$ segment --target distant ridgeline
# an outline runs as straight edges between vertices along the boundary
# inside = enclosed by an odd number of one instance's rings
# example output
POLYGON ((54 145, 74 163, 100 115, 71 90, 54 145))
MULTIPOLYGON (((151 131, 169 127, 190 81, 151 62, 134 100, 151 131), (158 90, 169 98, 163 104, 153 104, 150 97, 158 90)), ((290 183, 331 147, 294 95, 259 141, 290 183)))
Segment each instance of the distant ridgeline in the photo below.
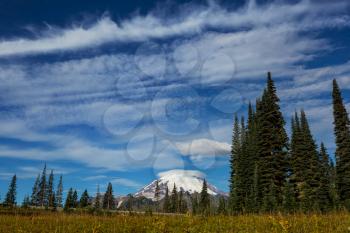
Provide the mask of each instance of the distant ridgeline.
MULTIPOLYGON (((291 122, 291 138, 289 139, 285 130, 285 122, 279 106, 279 100, 270 71, 267 76, 267 84, 261 97, 256 100, 255 108, 249 103, 247 120, 235 116, 232 141, 232 150, 230 162, 230 188, 229 197, 219 192, 204 180, 191 176, 181 180, 191 180, 192 184, 191 190, 186 190, 187 184, 175 184, 174 177, 168 179, 162 178, 153 182, 135 195, 114 198, 112 184, 109 183, 103 195, 98 186, 95 197, 90 197, 86 189, 78 200, 78 192, 70 188, 63 205, 63 193, 62 175, 54 192, 54 176, 52 170, 47 180, 46 165, 35 181, 31 196, 26 196, 22 204, 22 208, 33 208, 37 209, 48 208, 53 210, 60 209, 69 210, 73 209, 104 210, 153 211, 171 213, 185 213, 189 211, 195 214, 229 214, 274 212, 278 211, 287 212, 325 212, 335 210, 350 210, 350 121, 337 82, 333 79, 333 91, 332 96, 333 102, 334 130, 336 141, 335 164, 330 160, 323 142, 318 147, 312 135, 304 109, 293 114, 291 122), (194 184, 198 185, 197 189, 193 192, 194 184), (197 182, 203 183, 200 190, 197 182), (173 185, 172 191, 168 188, 173 185)), ((11 208, 17 206, 16 199, 17 177, 14 175, 2 205, 11 208)))
POLYGON ((334 129, 336 141, 336 165, 330 160, 323 142, 318 147, 312 135, 304 109, 294 113, 291 122, 291 138, 289 139, 285 130, 285 122, 279 106, 279 100, 270 71, 267 76, 267 84, 261 97, 256 100, 255 109, 250 103, 248 110, 248 119, 240 118, 236 114, 233 127, 232 150, 230 163, 231 167, 229 208, 232 213, 257 212, 271 212, 280 211, 293 212, 300 211, 307 212, 328 211, 338 209, 350 209, 350 141, 349 120, 337 82, 333 79, 333 103, 334 129))

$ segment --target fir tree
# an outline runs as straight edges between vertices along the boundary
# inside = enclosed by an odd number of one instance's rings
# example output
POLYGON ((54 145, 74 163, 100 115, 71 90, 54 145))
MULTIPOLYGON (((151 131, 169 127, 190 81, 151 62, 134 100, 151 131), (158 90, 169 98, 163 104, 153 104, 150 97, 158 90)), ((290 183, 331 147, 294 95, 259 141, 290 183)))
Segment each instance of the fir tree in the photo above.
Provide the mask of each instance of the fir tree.
POLYGON ((202 189, 200 195, 200 201, 199 205, 200 207, 201 213, 205 215, 209 215, 210 213, 210 199, 209 195, 207 191, 207 183, 204 179, 202 189))
POLYGON ((39 204, 39 187, 40 179, 40 175, 39 173, 35 181, 34 185, 32 189, 31 201, 31 205, 36 206, 40 205, 39 204))
POLYGON ((29 208, 30 204, 31 206, 31 201, 29 196, 27 195, 25 195, 25 196, 22 203, 22 208, 29 208))
POLYGON ((56 199, 57 207, 60 207, 61 209, 62 205, 62 201, 63 185, 62 176, 61 174, 57 188, 56 195, 56 199))
POLYGON ((78 195, 76 190, 74 190, 72 197, 72 203, 71 207, 73 208, 77 208, 79 203, 78 202, 78 195))
POLYGON ((217 214, 225 215, 227 214, 226 207, 226 202, 224 197, 220 197, 219 202, 218 208, 217 210, 217 214))
POLYGON ((154 198, 156 202, 157 208, 156 206, 157 210, 158 211, 159 211, 159 207, 160 193, 159 181, 157 180, 156 179, 156 184, 154 198))
POLYGON ((99 185, 98 184, 97 189, 94 205, 95 209, 100 209, 101 205, 100 206, 101 198, 101 197, 99 185))
POLYGON ((11 182, 8 189, 4 203, 4 205, 8 207, 12 207, 16 206, 16 202, 17 188, 17 184, 16 186, 17 179, 15 174, 12 178, 11 182))
POLYGON ((336 181, 338 192, 339 200, 344 203, 347 208, 350 209, 350 132, 349 127, 350 123, 347 111, 344 105, 340 90, 336 80, 333 80, 333 94, 332 92, 333 101, 334 130, 336 139, 336 153, 335 151, 336 159, 336 181))
POLYGON ((283 210, 288 213, 291 213, 295 211, 297 207, 296 204, 294 188, 292 183, 288 180, 287 180, 284 186, 283 199, 283 210))
POLYGON ((53 207, 54 205, 55 200, 54 199, 54 189, 53 187, 54 183, 54 179, 53 170, 51 170, 51 171, 48 182, 48 188, 47 192, 48 200, 48 205, 49 207, 53 207))
POLYGON ((41 175, 41 179, 39 185, 39 189, 38 196, 39 202, 38 204, 43 207, 44 206, 46 206, 47 202, 47 191, 46 174, 46 164, 45 164, 41 175))
POLYGON ((87 190, 85 188, 85 190, 82 194, 79 202, 79 206, 82 208, 84 208, 88 206, 89 204, 89 195, 87 190))
POLYGON ((285 123, 279 106, 279 99, 276 93, 276 89, 269 71, 267 79, 267 86, 257 106, 257 110, 256 114, 258 127, 257 130, 257 153, 259 157, 259 184, 260 200, 274 199, 279 206, 282 202, 282 190, 287 175, 288 167, 287 161, 288 143, 288 138, 284 128, 285 123), (275 187, 275 197, 271 198, 271 192, 268 192, 271 186, 275 187), (265 198, 266 195, 270 195, 269 196, 265 198), (272 180, 273 186, 271 183, 272 180))
POLYGON ((104 195, 103 202, 103 208, 106 209, 114 209, 115 207, 113 192, 112 184, 110 182, 107 187, 107 189, 104 195))
POLYGON ((199 208, 198 197, 198 193, 193 193, 195 194, 191 195, 191 200, 192 210, 192 214, 195 215, 199 213, 199 208))
POLYGON ((177 212, 178 208, 178 198, 177 189, 175 183, 174 184, 171 196, 171 204, 170 211, 173 213, 177 212))
POLYGON ((330 173, 331 171, 329 159, 326 149, 323 143, 321 143, 319 155, 320 155, 321 170, 320 173, 320 180, 319 197, 319 201, 320 207, 322 211, 328 211, 331 207, 332 200, 331 193, 331 177, 330 173))
POLYGON ((170 212, 171 206, 169 195, 168 185, 167 187, 166 185, 166 188, 163 207, 163 212, 168 213, 170 212))
POLYGON ((67 194, 66 201, 65 200, 64 210, 66 211, 72 208, 73 208, 73 190, 74 189, 70 188, 67 194))
POLYGON ((231 151, 230 164, 230 182, 229 180, 230 185, 230 189, 229 204, 231 212, 238 210, 238 206, 241 190, 238 189, 241 187, 240 171, 240 156, 241 152, 240 133, 240 128, 239 121, 237 115, 235 115, 234 122, 233 130, 232 143, 231 151))

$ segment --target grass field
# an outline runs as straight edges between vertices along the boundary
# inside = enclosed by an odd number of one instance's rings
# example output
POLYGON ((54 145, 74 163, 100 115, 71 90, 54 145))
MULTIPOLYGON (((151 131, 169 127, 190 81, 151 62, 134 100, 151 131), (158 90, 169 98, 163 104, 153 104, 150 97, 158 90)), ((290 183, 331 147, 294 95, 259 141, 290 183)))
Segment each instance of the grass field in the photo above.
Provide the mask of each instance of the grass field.
POLYGON ((127 215, 99 216, 80 214, 49 213, 47 214, 23 215, 10 215, 0 214, 0 233, 23 232, 36 232, 40 233, 49 232, 61 233, 76 232, 99 232, 103 233, 114 232, 128 232, 132 233, 143 232, 206 232, 210 233, 215 232, 243 232, 284 233, 288 232, 295 233, 302 233, 325 232, 329 233, 344 232, 350 232, 350 214, 341 213, 324 215, 256 215, 234 216, 233 217, 225 216, 202 217, 198 216, 159 216, 127 215))

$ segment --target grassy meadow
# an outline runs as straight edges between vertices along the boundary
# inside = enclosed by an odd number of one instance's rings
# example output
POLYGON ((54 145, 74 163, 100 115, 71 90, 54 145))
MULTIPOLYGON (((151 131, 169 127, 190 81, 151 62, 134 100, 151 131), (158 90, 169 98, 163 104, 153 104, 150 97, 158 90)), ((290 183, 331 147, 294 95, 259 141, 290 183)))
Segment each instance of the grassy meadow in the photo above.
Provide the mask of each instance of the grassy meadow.
POLYGON ((326 232, 324 233, 350 232, 350 215, 346 213, 338 213, 323 215, 304 215, 300 214, 290 215, 253 215, 231 216, 216 216, 206 217, 185 215, 169 216, 156 215, 150 216, 141 215, 117 214, 101 216, 85 214, 47 213, 38 213, 32 214, 14 213, 8 214, 2 213, 0 216, 0 233, 23 232, 35 232, 39 233, 50 232, 60 233, 77 232, 105 233, 114 232, 126 232, 134 233, 141 232, 192 232, 196 233, 201 232, 206 232, 210 233, 215 232, 246 233, 250 232, 273 233, 307 233, 326 232))

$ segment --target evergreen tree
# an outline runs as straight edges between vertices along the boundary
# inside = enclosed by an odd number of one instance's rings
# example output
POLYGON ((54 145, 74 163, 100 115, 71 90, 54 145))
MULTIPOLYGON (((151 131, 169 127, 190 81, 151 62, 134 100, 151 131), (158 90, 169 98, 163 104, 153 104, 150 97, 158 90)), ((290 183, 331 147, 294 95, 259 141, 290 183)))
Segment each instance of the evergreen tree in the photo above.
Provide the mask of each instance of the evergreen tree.
POLYGON ((84 208, 88 206, 89 204, 89 195, 87 190, 85 188, 85 190, 82 194, 79 202, 79 206, 82 208, 84 208))
POLYGON ((106 209, 114 209, 115 207, 113 192, 112 184, 110 182, 107 187, 107 189, 104 195, 103 202, 103 208, 106 209))
POLYGON ((16 202, 17 188, 17 184, 16 186, 17 179, 15 174, 12 178, 11 182, 8 189, 4 203, 5 206, 12 207, 16 206, 16 202))
POLYGON ((95 209, 100 209, 101 207, 100 203, 101 201, 101 197, 99 185, 98 184, 97 189, 94 205, 95 209))
POLYGON ((48 188, 47 192, 48 198, 48 205, 49 207, 53 207, 54 205, 55 200, 54 199, 54 189, 53 187, 54 183, 54 179, 53 170, 51 170, 51 171, 48 182, 48 188))
POLYGON ((170 201, 169 194, 168 186, 166 186, 166 188, 163 207, 163 212, 168 213, 169 213, 171 209, 171 205, 170 201))
POLYGON ((319 154, 320 154, 321 171, 320 172, 321 176, 320 177, 319 200, 320 207, 322 211, 326 211, 330 209, 331 207, 332 200, 331 193, 331 173, 330 175, 331 170, 330 166, 329 157, 327 153, 326 149, 323 143, 321 143, 320 150, 319 154))
POLYGON ((57 207, 60 207, 61 209, 62 205, 62 201, 63 185, 62 176, 61 174, 57 188, 56 195, 56 199, 57 207))
POLYGON ((128 194, 127 197, 128 197, 126 205, 127 210, 130 212, 133 210, 133 199, 134 199, 132 194, 128 194))
POLYGON ((235 211, 240 208, 238 206, 239 203, 241 190, 240 189, 241 185, 240 172, 241 171, 240 166, 241 143, 240 140, 241 139, 240 134, 240 128, 239 121, 237 115, 235 115, 234 122, 233 130, 232 143, 231 151, 230 164, 230 181, 229 204, 231 212, 235 211))
POLYGON ((283 199, 283 208, 284 212, 291 213, 295 211, 297 207, 296 204, 294 188, 292 183, 288 180, 287 180, 284 186, 283 199))
POLYGON ((156 184, 154 198, 156 202, 156 206, 158 212, 159 211, 159 207, 160 193, 159 181, 157 180, 156 179, 156 184))
POLYGON ((335 154, 336 158, 336 181, 338 192, 339 200, 344 203, 347 208, 350 209, 350 132, 349 127, 350 123, 347 111, 344 105, 340 90, 336 80, 333 80, 333 91, 332 95, 333 99, 333 107, 334 125, 334 129, 336 141, 336 150, 335 154))
POLYGON ((193 216, 194 215, 198 214, 200 210, 199 209, 198 197, 198 193, 193 193, 195 194, 191 195, 192 212, 193 216))
POLYGON ((45 164, 42 172, 41 179, 39 185, 39 189, 38 196, 39 202, 38 204, 43 207, 44 206, 46 206, 47 202, 47 191, 46 174, 46 164, 45 164))
POLYGON ((25 195, 25 196, 22 203, 22 208, 29 208, 30 204, 31 206, 31 201, 28 195, 25 195))
POLYGON ((78 195, 76 190, 74 190, 72 197, 72 206, 70 207, 75 208, 77 208, 79 203, 78 202, 78 195))
POLYGON ((270 73, 268 71, 267 86, 260 101, 258 102, 256 115, 257 119, 257 150, 259 158, 259 184, 260 200, 276 200, 277 205, 281 205, 283 197, 282 196, 282 190, 287 175, 288 167, 287 161, 288 143, 288 138, 284 128, 285 123, 279 106, 279 99, 276 93, 276 89, 270 73), (271 197, 270 187, 276 188, 274 193, 275 197, 271 197), (272 180, 273 186, 271 183, 272 180))
POLYGON ((207 191, 207 183, 204 179, 202 189, 200 195, 200 201, 199 205, 200 207, 201 213, 205 215, 209 215, 210 213, 210 199, 209 195, 207 191))
POLYGON ((32 189, 31 201, 31 205, 36 206, 40 205, 39 204, 39 187, 40 179, 40 175, 39 173, 35 181, 34 185, 32 189))
POLYGON ((171 196, 171 204, 170 211, 173 213, 177 212, 178 208, 178 200, 177 189, 175 183, 174 184, 171 196))
POLYGON ((217 214, 226 215, 227 211, 226 210, 226 202, 224 197, 220 197, 219 202, 218 208, 217 210, 217 214))
POLYGON ((305 172, 305 177, 304 196, 302 200, 303 201, 302 205, 304 210, 308 211, 313 210, 317 211, 319 208, 318 198, 318 194, 320 183, 320 168, 321 170, 320 163, 318 157, 318 153, 316 144, 312 136, 306 116, 305 112, 302 109, 301 114, 301 118, 300 122, 303 139, 303 151, 305 158, 306 166, 307 168, 305 172))
POLYGON ((65 200, 64 210, 66 211, 72 208, 73 208, 73 190, 74 189, 70 188, 67 194, 66 201, 65 200))

